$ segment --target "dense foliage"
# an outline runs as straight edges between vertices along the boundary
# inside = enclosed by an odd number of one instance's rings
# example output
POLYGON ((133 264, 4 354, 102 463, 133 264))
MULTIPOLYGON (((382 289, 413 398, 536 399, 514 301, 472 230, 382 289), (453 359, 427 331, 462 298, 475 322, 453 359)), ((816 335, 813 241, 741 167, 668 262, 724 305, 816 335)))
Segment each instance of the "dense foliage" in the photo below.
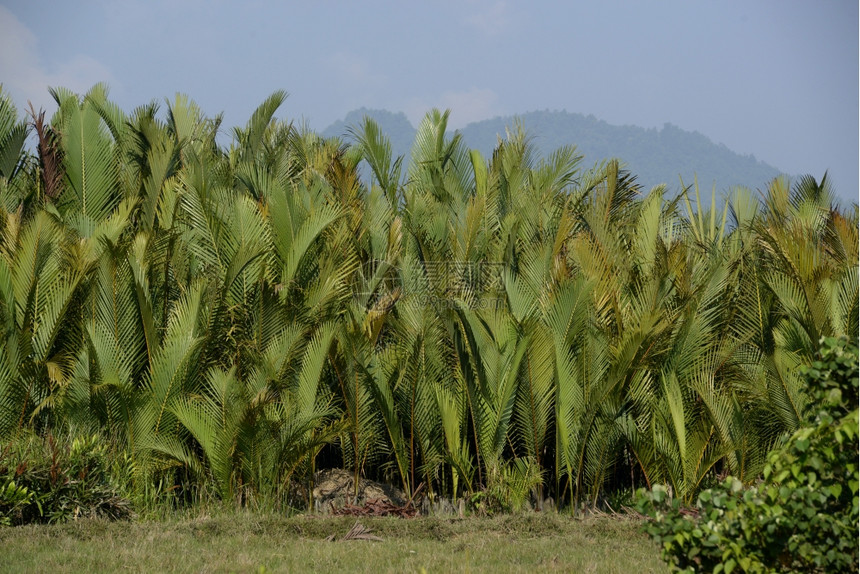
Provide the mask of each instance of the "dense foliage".
POLYGON ((642 494, 641 507, 653 517, 646 530, 662 545, 664 558, 678 570, 730 572, 736 568, 745 572, 856 572, 858 568, 858 486, 860 479, 858 468, 858 355, 856 344, 830 338, 824 339, 820 356, 805 372, 814 401, 805 425, 793 434, 786 443, 770 454, 761 482, 746 490, 738 479, 729 476, 719 487, 702 491, 698 496, 695 513, 685 512, 678 500, 671 500, 666 489, 656 487, 650 492, 642 494))
POLYGON ((798 366, 811 362, 821 336, 858 336, 858 211, 836 207, 827 179, 774 180, 760 195, 734 188, 725 202, 702 206, 693 192, 667 199, 661 186, 646 191, 613 160, 583 170, 577 150, 565 146, 539 162, 525 134, 514 130, 486 159, 446 131, 448 113, 428 112, 416 135, 408 165, 392 155, 389 143, 372 120, 356 126, 349 146, 273 119, 286 94, 269 96, 225 148, 217 142, 221 118, 208 118, 185 96, 123 112, 99 84, 83 97, 61 89, 52 92, 60 108, 50 121, 34 112, 24 121, 4 95, 0 107, 0 444, 14 444, 29 435, 101 436, 109 461, 127 460, 131 490, 191 500, 210 497, 242 504, 305 504, 315 469, 346 466, 357 474, 398 483, 405 491, 452 497, 482 493, 501 507, 520 505, 524 489, 572 506, 599 503, 606 494, 665 483, 686 503, 725 472, 748 484, 765 470, 767 453, 785 436, 798 430, 810 403, 798 366), (33 154, 23 148, 28 132, 39 142, 33 154), (361 162, 369 166, 369 182, 358 177, 361 162))
MULTIPOLYGON (((44 439, 32 436, 21 437, 0 451, 0 525, 12 525, 36 522, 59 522, 80 517, 123 518, 131 515, 131 502, 120 494, 122 485, 113 483, 113 476, 129 475, 125 468, 111 469, 106 447, 96 436, 76 438, 70 441, 58 441, 50 435, 44 439)), ((122 465, 123 460, 114 460, 114 464, 122 465)))

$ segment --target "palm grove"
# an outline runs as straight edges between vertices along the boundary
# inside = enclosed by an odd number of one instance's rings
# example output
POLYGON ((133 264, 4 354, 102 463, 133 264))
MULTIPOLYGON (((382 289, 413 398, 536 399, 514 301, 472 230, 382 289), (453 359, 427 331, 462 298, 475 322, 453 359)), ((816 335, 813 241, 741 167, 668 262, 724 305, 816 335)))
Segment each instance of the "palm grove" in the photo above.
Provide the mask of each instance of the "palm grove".
POLYGON ((94 437, 106 447, 116 472, 129 477, 129 489, 152 496, 300 506, 307 503, 314 471, 343 466, 359 476, 386 480, 412 492, 452 498, 498 492, 498 499, 553 496, 565 505, 591 505, 637 487, 663 483, 687 501, 727 472, 748 483, 759 477, 770 448, 800 425, 810 406, 797 367, 810 361, 822 336, 858 337, 858 208, 839 209, 826 178, 775 179, 760 192, 734 188, 724 201, 702 206, 693 190, 669 199, 662 186, 644 190, 613 160, 586 169, 574 147, 561 148, 541 160, 521 129, 513 129, 486 159, 446 130, 447 113, 429 112, 418 129, 408 165, 404 165, 371 119, 353 128, 347 140, 327 139, 273 117, 286 95, 278 91, 264 101, 227 147, 216 142, 221 117, 208 118, 185 96, 123 112, 99 84, 84 96, 53 89, 59 109, 50 121, 32 108, 26 118, 0 93, 0 445, 35 436, 94 437))

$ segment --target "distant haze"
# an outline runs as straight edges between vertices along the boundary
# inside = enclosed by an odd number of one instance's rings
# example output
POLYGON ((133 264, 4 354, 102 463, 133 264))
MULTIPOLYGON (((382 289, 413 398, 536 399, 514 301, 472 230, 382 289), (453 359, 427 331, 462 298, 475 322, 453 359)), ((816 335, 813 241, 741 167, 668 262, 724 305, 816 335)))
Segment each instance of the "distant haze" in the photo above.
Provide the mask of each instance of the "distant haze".
POLYGON ((22 111, 28 101, 51 108, 47 87, 62 85, 82 93, 99 80, 111 85, 113 99, 125 110, 184 91, 212 115, 224 111, 225 127, 244 123, 256 106, 275 89, 283 88, 292 94, 278 117, 303 120, 319 131, 358 107, 402 111, 414 125, 430 107, 451 108, 451 127, 536 110, 561 110, 594 117, 614 126, 634 125, 662 131, 666 123, 686 132, 696 132, 744 156, 750 155, 787 173, 821 175, 828 169, 838 193, 849 202, 858 200, 858 2, 854 0, 757 0, 753 2, 711 2, 686 0, 577 2, 473 0, 427 2, 357 1, 287 2, 204 0, 85 0, 77 2, 38 0, 0 0, 0 81, 22 111))
MULTIPOLYGON (((573 144, 584 157, 580 167, 585 170, 604 160, 618 157, 646 190, 657 184, 665 184, 671 194, 698 181, 704 200, 709 201, 713 188, 721 196, 737 185, 763 190, 769 181, 783 172, 751 156, 739 154, 697 132, 688 132, 670 124, 650 129, 633 126, 613 126, 594 117, 560 111, 537 111, 510 117, 500 117, 471 123, 459 130, 466 145, 482 152, 488 159, 499 140, 520 126, 533 145, 538 159, 546 156, 562 146, 573 144)), ((350 129, 361 126, 366 116, 374 119, 391 142, 394 154, 409 157, 416 130, 404 114, 364 108, 350 112, 343 120, 336 121, 321 133, 327 137, 338 136, 350 141, 350 129)))

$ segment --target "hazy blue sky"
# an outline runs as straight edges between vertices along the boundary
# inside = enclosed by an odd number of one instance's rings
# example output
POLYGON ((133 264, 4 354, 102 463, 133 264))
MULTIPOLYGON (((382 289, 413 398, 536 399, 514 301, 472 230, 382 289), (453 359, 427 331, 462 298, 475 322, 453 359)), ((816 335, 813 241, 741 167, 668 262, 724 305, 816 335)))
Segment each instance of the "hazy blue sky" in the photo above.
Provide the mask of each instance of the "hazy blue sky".
POLYGON ((658 127, 667 122, 702 133, 736 151, 751 154, 789 173, 831 174, 841 197, 858 200, 858 0, 649 1, 523 2, 489 0, 365 2, 304 1, 296 2, 169 0, 0 0, 0 80, 22 110, 27 99, 50 108, 49 85, 63 85, 82 93, 96 81, 108 82, 113 99, 126 109, 182 91, 192 96, 210 115, 224 110, 227 126, 245 122, 253 109, 274 89, 286 89, 291 95, 278 116, 304 120, 319 130, 361 105, 405 112, 414 125, 430 107, 451 108, 453 128, 484 118, 542 109, 560 109, 593 115, 610 123, 658 127))

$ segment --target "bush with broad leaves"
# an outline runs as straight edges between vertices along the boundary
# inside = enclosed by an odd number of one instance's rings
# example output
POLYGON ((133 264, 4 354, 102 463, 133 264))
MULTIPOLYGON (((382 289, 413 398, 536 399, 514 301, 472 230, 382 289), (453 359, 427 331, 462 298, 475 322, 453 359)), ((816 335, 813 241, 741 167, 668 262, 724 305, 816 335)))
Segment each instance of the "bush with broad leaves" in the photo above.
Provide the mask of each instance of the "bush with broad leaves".
POLYGON ((858 378, 858 351, 856 345, 846 339, 824 338, 815 362, 804 369, 812 406, 805 425, 797 431, 780 447, 771 452, 761 480, 747 489, 736 478, 728 477, 718 486, 700 493, 695 508, 684 508, 663 485, 638 493, 638 509, 650 517, 645 529, 661 546, 664 559, 675 569, 682 571, 725 572, 856 572, 858 568, 858 378))

